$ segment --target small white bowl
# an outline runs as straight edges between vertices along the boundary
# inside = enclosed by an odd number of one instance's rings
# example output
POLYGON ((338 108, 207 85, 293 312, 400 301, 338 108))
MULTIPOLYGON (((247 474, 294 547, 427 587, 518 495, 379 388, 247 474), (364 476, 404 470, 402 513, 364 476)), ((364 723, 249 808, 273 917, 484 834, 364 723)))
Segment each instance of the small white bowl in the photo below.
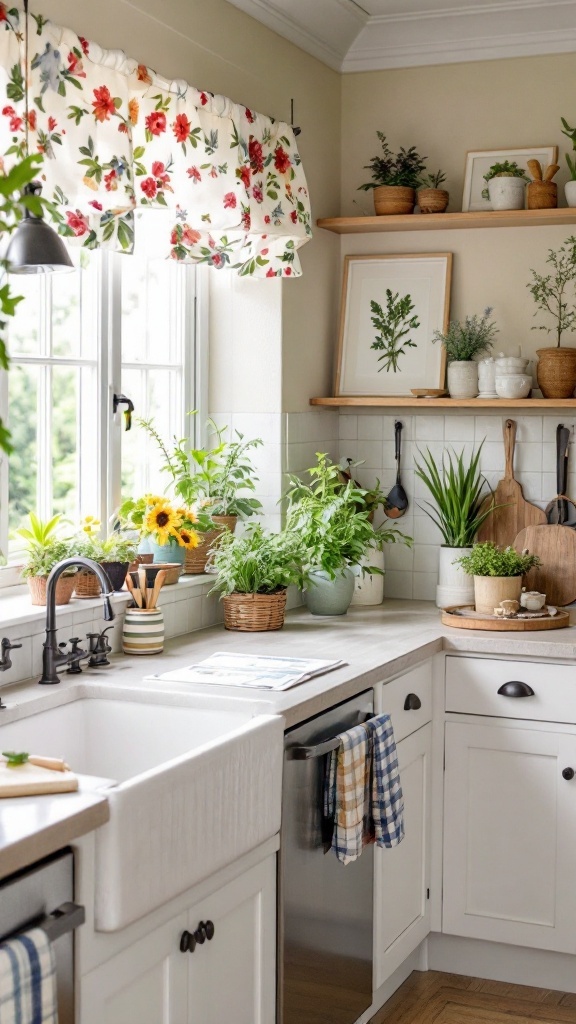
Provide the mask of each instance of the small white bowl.
POLYGON ((526 374, 530 360, 523 357, 501 356, 495 360, 496 374, 526 374))
POLYGON ((528 397, 532 388, 532 377, 526 374, 508 374, 502 375, 496 375, 495 382, 495 390, 499 398, 508 399, 522 399, 528 397))

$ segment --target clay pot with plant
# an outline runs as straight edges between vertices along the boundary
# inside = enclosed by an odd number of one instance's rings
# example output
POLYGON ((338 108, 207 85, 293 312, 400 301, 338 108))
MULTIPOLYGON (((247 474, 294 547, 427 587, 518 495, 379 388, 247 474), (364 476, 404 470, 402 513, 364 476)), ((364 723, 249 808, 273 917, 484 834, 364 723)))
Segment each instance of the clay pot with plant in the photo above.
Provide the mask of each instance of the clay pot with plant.
POLYGON ((433 343, 440 342, 444 347, 448 363, 447 380, 450 397, 456 399, 475 398, 478 394, 478 366, 477 357, 492 349, 494 336, 499 330, 490 318, 493 311, 492 307, 487 307, 482 316, 476 314, 467 317, 462 321, 450 321, 446 334, 436 331, 432 339, 433 343))
POLYGON ((489 541, 475 544, 470 552, 460 557, 457 561, 468 575, 474 578, 475 607, 477 612, 494 614, 494 610, 504 600, 513 600, 519 603, 524 575, 532 568, 539 567, 541 563, 539 558, 526 552, 520 554, 512 547, 501 548, 489 541))
POLYGON ((537 306, 534 316, 541 314, 552 323, 534 326, 532 330, 542 330, 556 337, 556 346, 538 349, 537 382, 544 398, 560 399, 572 397, 576 388, 576 347, 562 347, 561 342, 564 334, 576 331, 576 237, 571 235, 557 251, 549 249, 546 262, 552 270, 543 276, 531 268, 532 280, 527 286, 537 306))
MULTIPOLYGON (((118 530, 111 533, 109 537, 102 538, 100 532, 101 522, 92 516, 86 516, 82 522, 76 552, 99 563, 106 572, 115 591, 122 590, 129 567, 136 555, 137 543, 118 530)), ((99 579, 88 570, 80 570, 75 581, 75 593, 77 597, 97 597, 101 590, 99 579)))
POLYGON ((445 213, 449 202, 449 195, 448 191, 440 187, 446 179, 446 175, 443 171, 439 170, 434 174, 431 173, 426 175, 418 181, 417 203, 421 213, 425 214, 436 213, 445 213))
POLYGON ((359 186, 359 190, 368 191, 373 190, 376 215, 413 214, 416 197, 416 190, 425 167, 424 160, 413 146, 406 150, 403 146, 396 155, 391 150, 383 133, 377 130, 377 136, 382 146, 382 154, 373 157, 365 168, 372 172, 372 181, 359 186))
MULTIPOLYGON (((29 515, 29 527, 21 527, 16 532, 26 543, 27 559, 23 567, 21 575, 27 581, 33 605, 46 606, 46 589, 48 577, 52 569, 61 561, 79 553, 77 541, 63 538, 60 533, 63 519, 59 514, 44 522, 32 512, 29 515)), ((63 573, 57 581, 55 589, 56 605, 68 604, 74 591, 76 572, 76 568, 72 567, 69 571, 63 573)))
POLYGON ((529 181, 524 168, 520 168, 515 161, 505 161, 495 163, 484 176, 486 186, 482 192, 482 197, 490 200, 493 211, 504 210, 517 210, 524 209, 525 203, 525 183, 529 181))

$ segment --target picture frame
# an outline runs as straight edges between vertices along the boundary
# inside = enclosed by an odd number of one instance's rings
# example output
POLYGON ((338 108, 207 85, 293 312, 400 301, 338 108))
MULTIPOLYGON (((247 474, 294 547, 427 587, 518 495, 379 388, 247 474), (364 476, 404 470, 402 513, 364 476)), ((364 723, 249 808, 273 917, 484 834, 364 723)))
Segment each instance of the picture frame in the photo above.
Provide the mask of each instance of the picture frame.
POLYGON ((420 253, 416 254, 345 256, 344 263, 340 323, 335 380, 335 397, 362 395, 383 396, 407 395, 414 389, 444 389, 446 359, 443 345, 431 341, 436 330, 444 333, 448 328, 452 262, 452 253, 420 253), (380 335, 372 322, 372 299, 387 310, 387 290, 401 299, 408 295, 413 307, 406 320, 416 317, 418 326, 409 330, 402 340, 402 352, 397 359, 396 369, 389 365, 387 353, 371 347, 380 335), (406 340, 411 342, 410 346, 403 345, 406 340))
POLYGON ((527 161, 531 159, 539 160, 544 171, 548 165, 557 163, 558 155, 558 146, 542 146, 517 149, 499 150, 468 151, 466 158, 462 207, 463 212, 491 211, 491 205, 488 199, 484 199, 481 194, 486 185, 484 177, 494 163, 501 163, 506 160, 513 161, 527 169, 527 161))

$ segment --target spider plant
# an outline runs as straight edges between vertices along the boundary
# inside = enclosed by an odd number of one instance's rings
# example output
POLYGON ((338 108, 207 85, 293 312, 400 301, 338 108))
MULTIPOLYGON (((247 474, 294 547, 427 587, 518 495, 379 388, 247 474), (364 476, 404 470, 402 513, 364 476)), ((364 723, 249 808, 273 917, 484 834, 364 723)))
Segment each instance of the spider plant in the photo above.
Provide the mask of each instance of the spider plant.
POLYGON ((419 451, 423 464, 415 463, 416 476, 422 480, 432 495, 433 503, 427 502, 419 506, 441 530, 445 546, 459 548, 471 546, 478 531, 486 519, 496 507, 493 494, 479 468, 479 462, 483 441, 477 451, 472 453, 470 463, 466 467, 463 450, 458 456, 455 452, 444 451, 439 466, 428 448, 426 453, 419 451), (492 501, 485 504, 488 493, 492 495, 492 501), (489 492, 484 491, 485 483, 489 492))

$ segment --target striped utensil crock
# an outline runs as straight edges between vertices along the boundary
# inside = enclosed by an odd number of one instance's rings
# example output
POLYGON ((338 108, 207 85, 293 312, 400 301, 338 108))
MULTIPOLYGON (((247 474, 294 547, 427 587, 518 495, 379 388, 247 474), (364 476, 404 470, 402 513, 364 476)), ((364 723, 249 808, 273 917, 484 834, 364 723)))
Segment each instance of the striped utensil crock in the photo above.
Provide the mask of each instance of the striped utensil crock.
POLYGON ((164 643, 164 622, 161 608, 147 609, 132 608, 126 610, 123 628, 122 643, 123 652, 127 654, 148 655, 162 652, 164 643))

